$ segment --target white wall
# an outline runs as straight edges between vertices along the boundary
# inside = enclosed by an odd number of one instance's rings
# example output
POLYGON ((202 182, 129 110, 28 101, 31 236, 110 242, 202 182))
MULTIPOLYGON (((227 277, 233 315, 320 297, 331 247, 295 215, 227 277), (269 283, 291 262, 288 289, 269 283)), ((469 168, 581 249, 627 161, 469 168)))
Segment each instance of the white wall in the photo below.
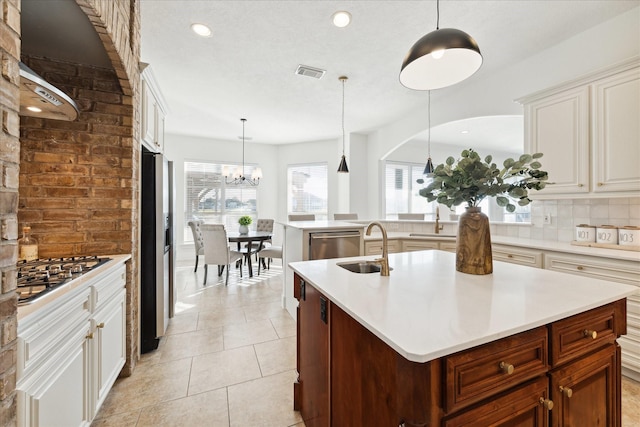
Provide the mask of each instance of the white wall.
MULTIPOLYGON (((431 92, 431 125, 435 126, 452 121, 481 116, 523 114, 522 106, 514 102, 515 99, 608 66, 640 54, 640 27, 638 23, 640 6, 560 43, 536 55, 490 75, 482 75, 481 70, 478 74, 459 84, 431 92)), ((427 106, 425 101, 425 107, 398 121, 379 129, 368 136, 366 157, 369 165, 379 164, 369 168, 367 181, 380 183, 381 177, 380 161, 397 147, 425 129, 425 119, 427 115, 427 106)), ((382 206, 377 187, 371 186, 368 192, 368 216, 372 218, 381 216, 382 206)))
MULTIPOLYGON (((174 162, 176 197, 175 216, 176 224, 184 224, 184 161, 226 162, 238 164, 242 162, 242 143, 238 141, 225 141, 181 135, 165 134, 165 157, 174 162)), ((261 217, 275 218, 278 212, 278 174, 277 147, 272 145, 258 144, 245 142, 245 164, 257 164, 262 168, 263 177, 258 187, 257 204, 261 217)), ((178 259, 184 259, 183 253, 185 248, 181 248, 181 244, 184 240, 182 227, 178 226, 176 232, 175 238, 178 245, 178 259)), ((188 256, 193 255, 190 251, 188 256)))

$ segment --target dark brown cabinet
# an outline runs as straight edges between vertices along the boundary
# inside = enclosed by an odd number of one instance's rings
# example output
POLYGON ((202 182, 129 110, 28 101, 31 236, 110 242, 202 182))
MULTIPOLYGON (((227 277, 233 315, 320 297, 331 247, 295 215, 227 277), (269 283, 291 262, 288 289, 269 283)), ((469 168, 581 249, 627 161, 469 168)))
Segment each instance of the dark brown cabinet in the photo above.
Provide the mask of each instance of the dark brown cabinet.
POLYGON ((307 426, 404 426, 457 427, 468 426, 543 427, 596 426, 619 427, 621 423, 620 388, 620 350, 615 339, 626 331, 626 300, 621 300, 539 327, 424 363, 411 362, 403 357, 315 288, 295 275, 294 295, 298 300, 298 380, 294 387, 294 408, 300 410, 307 426))

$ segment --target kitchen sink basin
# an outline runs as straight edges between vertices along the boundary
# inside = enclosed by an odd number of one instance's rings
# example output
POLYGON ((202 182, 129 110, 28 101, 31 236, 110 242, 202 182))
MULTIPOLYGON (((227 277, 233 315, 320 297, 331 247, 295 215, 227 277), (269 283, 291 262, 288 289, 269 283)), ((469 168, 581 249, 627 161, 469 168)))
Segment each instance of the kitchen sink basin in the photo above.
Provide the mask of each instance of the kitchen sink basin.
MULTIPOLYGON (((337 265, 349 271, 360 274, 375 273, 379 273, 381 269, 380 265, 372 263, 368 263, 364 261, 358 261, 360 262, 341 263, 337 263, 337 265)), ((392 268, 388 269, 392 271, 392 268)))

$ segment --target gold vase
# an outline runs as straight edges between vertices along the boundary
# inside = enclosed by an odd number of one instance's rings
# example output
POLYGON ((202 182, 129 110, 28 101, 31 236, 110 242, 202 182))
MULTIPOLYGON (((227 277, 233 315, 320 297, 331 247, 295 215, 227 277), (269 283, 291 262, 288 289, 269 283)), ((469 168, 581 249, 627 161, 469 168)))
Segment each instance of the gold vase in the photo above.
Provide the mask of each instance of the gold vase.
POLYGON ((479 207, 467 207, 465 212, 461 214, 459 220, 456 250, 456 270, 464 273, 480 275, 491 274, 493 270, 491 241, 489 220, 479 207))

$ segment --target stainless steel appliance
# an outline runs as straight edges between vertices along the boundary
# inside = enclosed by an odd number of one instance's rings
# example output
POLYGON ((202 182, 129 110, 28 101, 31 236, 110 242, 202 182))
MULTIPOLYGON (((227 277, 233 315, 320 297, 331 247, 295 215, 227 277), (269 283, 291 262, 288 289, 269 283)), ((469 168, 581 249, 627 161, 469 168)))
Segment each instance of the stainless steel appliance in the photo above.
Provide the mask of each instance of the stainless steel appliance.
POLYGON ((361 233, 358 231, 333 231, 329 232, 309 233, 309 260, 360 256, 360 247, 361 233))
POLYGON ((141 221, 140 261, 141 280, 140 303, 140 322, 141 352, 145 353, 156 349, 159 343, 160 337, 164 336, 169 322, 169 316, 173 314, 172 306, 173 302, 175 251, 173 241, 173 164, 161 154, 152 152, 143 147, 141 171, 141 221))
POLYGON ((107 257, 89 256, 77 256, 73 257, 39 259, 28 261, 21 261, 17 263, 17 282, 18 304, 21 305, 31 303, 36 299, 53 291, 59 287, 75 279, 88 272, 96 269, 103 265, 111 259, 107 257))

